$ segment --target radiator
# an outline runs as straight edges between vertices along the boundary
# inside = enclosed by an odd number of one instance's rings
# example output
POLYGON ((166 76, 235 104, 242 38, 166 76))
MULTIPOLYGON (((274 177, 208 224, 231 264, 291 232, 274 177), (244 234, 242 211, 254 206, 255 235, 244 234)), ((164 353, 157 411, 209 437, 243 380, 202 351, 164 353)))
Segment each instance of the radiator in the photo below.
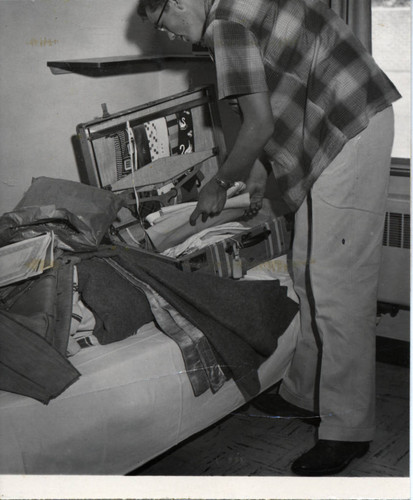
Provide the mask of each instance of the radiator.
POLYGON ((389 191, 388 195, 383 240, 382 258, 379 281, 378 301, 403 306, 410 306, 410 169, 409 165, 399 165, 391 168, 389 191))

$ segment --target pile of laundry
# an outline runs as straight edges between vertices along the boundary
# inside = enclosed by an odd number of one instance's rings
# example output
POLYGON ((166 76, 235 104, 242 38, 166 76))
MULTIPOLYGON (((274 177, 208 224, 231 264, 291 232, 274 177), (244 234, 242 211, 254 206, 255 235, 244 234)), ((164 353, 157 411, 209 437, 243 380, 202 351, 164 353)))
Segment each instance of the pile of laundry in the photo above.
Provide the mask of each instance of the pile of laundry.
MULTIPOLYGON (((233 378, 247 399, 260 391, 257 368, 277 348, 277 340, 289 325, 297 311, 297 304, 287 297, 287 289, 275 281, 240 281, 221 279, 212 275, 182 272, 171 259, 161 259, 156 254, 137 248, 111 244, 106 238, 109 228, 122 208, 122 198, 108 191, 71 181, 41 177, 33 180, 30 187, 14 210, 0 217, 0 250, 49 234, 53 234, 53 262, 48 268, 30 267, 36 270, 22 279, 0 286, 0 389, 32 397, 46 404, 65 390, 81 376, 69 360, 82 349, 116 342, 136 334, 141 326, 152 321, 177 344, 181 351, 194 394, 198 395, 209 389, 216 392, 228 378, 233 378)), ((168 225, 180 218, 167 212, 168 225)), ((214 237, 219 237, 220 229, 215 229, 214 237)), ((177 243, 191 248, 184 240, 177 243)), ((197 238, 202 242, 203 236, 198 233, 197 238)), ((221 235, 230 229, 224 228, 221 235)))

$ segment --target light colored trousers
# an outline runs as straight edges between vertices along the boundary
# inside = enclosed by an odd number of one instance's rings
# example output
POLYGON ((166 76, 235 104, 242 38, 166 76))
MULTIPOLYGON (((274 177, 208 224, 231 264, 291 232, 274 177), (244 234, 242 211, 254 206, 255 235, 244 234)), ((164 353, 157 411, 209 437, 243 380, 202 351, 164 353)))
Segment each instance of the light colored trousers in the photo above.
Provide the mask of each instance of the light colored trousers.
POLYGON ((288 401, 305 409, 320 411, 321 421, 318 435, 319 439, 346 441, 368 441, 373 438, 375 425, 375 329, 377 292, 391 152, 394 133, 394 119, 392 106, 373 116, 366 129, 348 142, 340 153, 321 175, 296 214, 292 259, 292 267, 294 287, 300 301, 301 331, 292 363, 280 389, 281 396, 288 401))

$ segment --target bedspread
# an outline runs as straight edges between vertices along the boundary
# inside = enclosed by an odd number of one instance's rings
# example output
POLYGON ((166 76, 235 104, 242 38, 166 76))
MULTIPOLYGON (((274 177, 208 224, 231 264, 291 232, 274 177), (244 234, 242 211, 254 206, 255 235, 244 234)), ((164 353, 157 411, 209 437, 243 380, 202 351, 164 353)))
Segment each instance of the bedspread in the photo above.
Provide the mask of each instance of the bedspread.
MULTIPOLYGON (((208 391, 198 397, 194 397, 179 347, 151 323, 141 328, 136 335, 112 344, 95 346, 81 351, 71 360, 82 375, 78 381, 46 406, 30 398, 0 391, 0 474, 125 474, 155 457, 191 435, 204 429, 244 404, 244 398, 233 380, 228 380, 216 394, 208 391)), ((299 317, 297 314, 279 340, 277 350, 259 367, 258 374, 262 391, 281 379, 290 363, 299 329, 299 317)), ((287 287, 290 298, 295 298, 290 279, 284 271, 285 265, 279 266, 260 266, 255 277, 261 279, 276 277, 287 287)))

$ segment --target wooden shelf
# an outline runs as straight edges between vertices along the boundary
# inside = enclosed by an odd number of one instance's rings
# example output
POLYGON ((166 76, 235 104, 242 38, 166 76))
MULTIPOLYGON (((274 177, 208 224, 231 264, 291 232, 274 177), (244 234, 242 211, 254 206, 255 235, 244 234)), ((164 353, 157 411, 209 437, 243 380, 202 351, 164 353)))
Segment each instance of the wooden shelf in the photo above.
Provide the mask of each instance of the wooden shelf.
POLYGON ((184 63, 198 61, 210 61, 209 56, 204 54, 197 55, 193 54, 172 54, 170 55, 126 56, 70 60, 56 61, 48 61, 47 64, 53 74, 57 74, 76 73, 91 76, 104 76, 149 71, 155 69, 161 69, 167 62, 173 62, 184 63))

